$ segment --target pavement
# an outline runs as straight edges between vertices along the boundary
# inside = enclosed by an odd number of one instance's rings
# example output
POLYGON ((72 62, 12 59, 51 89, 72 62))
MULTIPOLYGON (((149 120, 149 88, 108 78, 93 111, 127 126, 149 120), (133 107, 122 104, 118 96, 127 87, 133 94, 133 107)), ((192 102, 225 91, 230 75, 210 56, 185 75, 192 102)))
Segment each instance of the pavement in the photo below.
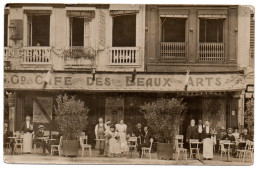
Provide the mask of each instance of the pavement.
MULTIPOLYGON (((4 162, 11 164, 15 163, 18 164, 119 164, 142 165, 226 165, 224 166, 231 165, 252 165, 253 163, 248 160, 242 163, 239 159, 231 157, 231 162, 226 162, 227 159, 225 155, 222 159, 219 155, 214 155, 214 158, 212 160, 208 160, 191 159, 185 160, 180 157, 179 161, 173 160, 157 160, 157 153, 151 153, 153 159, 146 158, 140 159, 137 152, 133 152, 132 159, 129 154, 122 157, 115 157, 111 158, 107 157, 97 157, 98 151, 94 149, 92 152, 92 157, 89 157, 89 154, 86 150, 84 157, 81 157, 81 152, 79 149, 79 157, 73 157, 56 156, 58 155, 52 156, 48 155, 44 157, 41 153, 41 149, 36 149, 38 150, 34 150, 32 154, 19 154, 11 155, 10 152, 6 152, 4 156, 4 162)), ((202 159, 202 153, 200 158, 202 159)))

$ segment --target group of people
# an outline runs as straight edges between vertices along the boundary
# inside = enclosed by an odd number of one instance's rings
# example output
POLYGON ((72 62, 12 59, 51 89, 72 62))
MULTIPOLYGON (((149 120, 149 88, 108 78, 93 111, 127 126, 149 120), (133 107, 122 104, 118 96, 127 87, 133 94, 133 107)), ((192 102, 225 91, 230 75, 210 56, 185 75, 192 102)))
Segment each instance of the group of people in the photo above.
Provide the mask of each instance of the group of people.
MULTIPOLYGON (((129 150, 129 143, 127 142, 127 138, 131 136, 127 133, 127 126, 122 119, 119 124, 112 124, 110 120, 108 119, 105 124, 103 121, 103 118, 99 118, 99 122, 95 127, 96 143, 96 147, 99 151, 98 157, 99 156, 101 156, 112 157, 116 155, 124 156, 129 150)), ((148 130, 148 127, 144 127, 144 130, 142 130, 142 124, 138 123, 134 132, 132 135, 138 138, 137 141, 137 150, 139 151, 139 155, 141 158, 141 151, 142 147, 149 147, 150 145, 150 139, 152 138, 151 134, 148 130)))
POLYGON ((202 120, 198 120, 198 125, 195 124, 195 120, 193 118, 190 123, 190 126, 188 126, 186 134, 186 142, 189 143, 191 138, 192 139, 198 139, 202 144, 201 148, 203 152, 203 158, 205 159, 209 159, 209 160, 213 158, 213 148, 215 144, 219 149, 220 147, 220 140, 230 140, 230 142, 234 142, 237 143, 231 146, 232 150, 231 154, 235 157, 236 155, 236 150, 244 148, 245 144, 246 143, 239 144, 243 141, 250 140, 252 140, 252 136, 249 134, 247 129, 245 128, 243 129, 243 133, 239 134, 237 129, 235 129, 234 133, 232 128, 228 128, 226 133, 225 127, 221 127, 219 132, 216 131, 214 127, 213 129, 207 119, 203 125, 202 120))

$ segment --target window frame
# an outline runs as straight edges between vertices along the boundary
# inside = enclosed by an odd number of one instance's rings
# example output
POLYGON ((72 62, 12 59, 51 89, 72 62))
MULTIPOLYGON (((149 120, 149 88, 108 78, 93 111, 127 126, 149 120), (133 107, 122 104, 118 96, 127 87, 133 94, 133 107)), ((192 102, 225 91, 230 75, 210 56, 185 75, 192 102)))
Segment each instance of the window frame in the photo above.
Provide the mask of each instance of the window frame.
MULTIPOLYGON (((7 35, 6 44, 8 45, 5 46, 4 44, 4 47, 9 47, 10 45, 10 40, 9 36, 10 38, 9 31, 10 17, 10 8, 8 7, 6 7, 4 13, 4 15, 8 16, 7 17, 7 21, 6 25, 3 26, 7 26, 6 35, 7 33, 6 37, 7 35)), ((5 41, 5 39, 3 40, 5 41)), ((3 43, 5 44, 5 42, 3 43)))

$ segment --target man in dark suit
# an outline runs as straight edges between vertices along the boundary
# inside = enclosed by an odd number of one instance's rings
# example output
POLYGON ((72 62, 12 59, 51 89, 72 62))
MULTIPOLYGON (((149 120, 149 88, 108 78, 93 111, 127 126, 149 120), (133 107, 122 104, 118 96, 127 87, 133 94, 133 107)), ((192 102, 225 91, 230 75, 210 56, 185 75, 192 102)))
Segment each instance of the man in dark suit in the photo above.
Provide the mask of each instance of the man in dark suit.
POLYGON ((151 132, 149 131, 147 126, 144 127, 143 140, 142 138, 141 143, 142 144, 138 145, 137 149, 139 153, 139 157, 141 157, 142 151, 142 147, 150 147, 150 140, 152 137, 151 132))
POLYGON ((138 144, 141 144, 141 142, 143 135, 142 127, 141 123, 138 123, 135 128, 134 130, 134 134, 137 138, 138 140, 138 144))
POLYGON ((195 120, 193 119, 191 120, 191 124, 192 125, 188 126, 186 134, 186 142, 189 142, 190 139, 198 139, 198 128, 195 124, 195 120))

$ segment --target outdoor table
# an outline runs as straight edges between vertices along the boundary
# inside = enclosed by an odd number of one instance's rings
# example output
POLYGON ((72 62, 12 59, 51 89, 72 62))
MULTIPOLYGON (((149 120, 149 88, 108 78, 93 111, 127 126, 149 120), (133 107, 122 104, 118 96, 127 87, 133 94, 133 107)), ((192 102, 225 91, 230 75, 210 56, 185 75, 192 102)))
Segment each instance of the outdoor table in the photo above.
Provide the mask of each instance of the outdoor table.
POLYGON ((235 143, 234 142, 230 142, 228 143, 223 143, 224 145, 228 145, 227 159, 227 162, 232 162, 230 159, 230 147, 231 145, 235 145, 235 143))
MULTIPOLYGON (((131 140, 127 140, 128 145, 133 145, 131 144, 138 141, 131 140)), ((129 150, 131 154, 130 158, 132 158, 132 152, 133 152, 131 148, 131 146, 129 146, 129 150)))

